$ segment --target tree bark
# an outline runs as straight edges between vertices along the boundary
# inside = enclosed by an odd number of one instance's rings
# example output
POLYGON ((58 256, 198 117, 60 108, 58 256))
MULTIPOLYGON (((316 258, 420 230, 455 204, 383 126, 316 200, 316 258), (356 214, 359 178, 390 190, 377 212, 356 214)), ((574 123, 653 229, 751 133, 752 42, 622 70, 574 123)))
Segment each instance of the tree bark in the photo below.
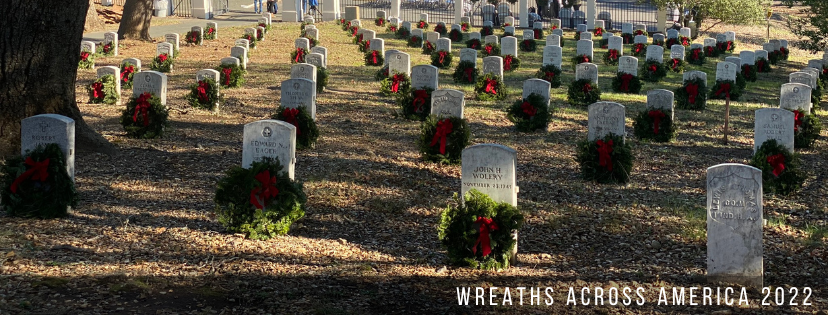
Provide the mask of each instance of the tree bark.
POLYGON ((0 31, 0 155, 19 154, 20 146, 20 125, 22 119, 35 115, 49 113, 61 114, 75 120, 76 136, 76 150, 113 153, 116 148, 85 123, 76 102, 75 87, 80 48, 89 0, 66 0, 57 5, 52 0, 2 0, 0 4, 0 31), (43 19, 43 12, 48 12, 55 19, 43 19))
POLYGON ((126 0, 124 7, 122 19, 119 27, 118 34, 120 39, 130 39, 151 41, 151 38, 149 34, 150 24, 153 13, 153 0, 126 0))
POLYGON ((94 31, 104 28, 104 23, 98 18, 98 14, 96 8, 94 4, 94 0, 89 0, 89 7, 87 11, 84 29, 85 32, 94 31))

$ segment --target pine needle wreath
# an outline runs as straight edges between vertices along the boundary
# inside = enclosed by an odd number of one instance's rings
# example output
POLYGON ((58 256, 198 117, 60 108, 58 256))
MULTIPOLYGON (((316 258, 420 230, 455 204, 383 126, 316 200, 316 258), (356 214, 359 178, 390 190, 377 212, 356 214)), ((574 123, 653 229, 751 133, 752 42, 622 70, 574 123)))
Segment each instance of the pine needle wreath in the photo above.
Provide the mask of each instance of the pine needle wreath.
POLYGON ((756 57, 755 63, 757 67, 757 72, 764 73, 768 73, 772 70, 771 66, 769 62, 766 58, 762 57, 758 57, 757 59, 756 57))
POLYGON ((353 43, 358 45, 363 42, 364 42, 364 38, 363 40, 364 35, 365 34, 361 33, 353 37, 352 41, 353 43))
POLYGON ((382 66, 384 63, 384 57, 382 53, 376 50, 372 50, 372 51, 365 53, 364 57, 365 65, 368 66, 382 66))
POLYGON ((685 66, 685 62, 681 59, 677 58, 673 58, 665 61, 665 67, 670 70, 676 73, 683 73, 685 66))
POLYGON ((245 70, 238 65, 232 64, 225 64, 215 68, 219 72, 220 78, 220 82, 221 86, 228 88, 232 88, 239 87, 245 82, 244 78, 245 70))
POLYGON ((120 69, 120 73, 121 85, 122 89, 131 89, 133 85, 133 78, 135 71, 135 65, 126 61, 121 64, 120 69))
POLYGON ((357 44, 359 52, 364 53, 366 53, 370 47, 370 41, 366 40, 363 40, 357 44))
POLYGON ((216 32, 215 28, 209 26, 204 28, 204 34, 203 39, 206 40, 214 40, 216 37, 216 32))
POLYGON ((482 49, 482 45, 480 40, 475 38, 476 39, 470 39, 466 41, 466 47, 469 48, 478 50, 482 49))
POLYGON ((657 82, 666 76, 667 72, 667 66, 653 59, 647 59, 641 67, 639 71, 641 79, 648 82, 657 82))
POLYGON ((406 40, 410 35, 410 30, 406 28, 402 27, 401 27, 396 30, 395 35, 396 38, 406 40))
POLYGON ((422 54, 429 55, 430 55, 435 51, 435 47, 434 44, 426 40, 426 41, 423 42, 422 49, 422 54))
POLYGON ((676 90, 675 93, 676 107, 680 109, 697 110, 704 110, 706 107, 706 103, 708 92, 706 81, 701 78, 696 78, 684 81, 683 85, 676 90))
POLYGON ((788 60, 789 58, 789 51, 788 49, 784 47, 780 47, 781 58, 784 60, 788 60))
MULTIPOLYGON (((300 31, 303 31, 307 25, 311 25, 315 24, 308 21, 303 21, 300 25, 300 31)), ((348 22, 348 23, 350 27, 350 22, 348 22)))
POLYGON ((316 47, 319 43, 320 42, 316 39, 307 35, 304 36, 304 38, 308 39, 310 49, 311 48, 316 47))
POLYGON ((706 57, 717 57, 719 56, 721 52, 714 46, 705 46, 704 49, 704 53, 706 57))
POLYGON ((574 34, 574 40, 576 41, 580 40, 581 36, 581 32, 580 31, 576 31, 574 34))
POLYGON ((394 72, 391 76, 384 79, 380 82, 380 92, 387 96, 392 96, 398 94, 406 94, 410 93, 411 87, 411 81, 409 76, 405 73, 394 72))
POLYGON ((677 45, 680 44, 679 39, 677 38, 669 38, 666 40, 666 44, 665 48, 668 49, 670 49, 673 45, 677 45))
POLYGON ((634 124, 634 134, 640 139, 646 139, 658 142, 669 142, 675 138, 676 134, 676 130, 671 117, 672 113, 668 110, 649 108, 649 109, 642 111, 635 117, 634 124))
POLYGON ((736 84, 739 90, 744 91, 744 90, 746 87, 747 81, 740 71, 737 71, 736 74, 736 84))
POLYGON ((78 68, 81 69, 90 69, 94 68, 95 62, 95 55, 87 51, 82 51, 80 54, 80 58, 78 64, 78 68))
POLYGON ((215 210, 219 217, 219 221, 229 233, 243 233, 251 239, 264 240, 275 236, 287 234, 292 224, 304 216, 307 197, 303 191, 302 184, 290 179, 287 173, 277 159, 265 158, 261 161, 255 162, 247 169, 236 166, 229 169, 217 183, 214 201, 216 205, 215 210), (264 203, 260 210, 254 203, 264 203))
POLYGON ((457 43, 462 41, 463 39, 463 34, 460 30, 456 29, 452 29, 449 33, 448 39, 449 38, 453 43, 457 43))
POLYGON ((437 24, 434 29, 433 31, 439 33, 441 37, 445 37, 448 31, 445 25, 446 24, 437 24))
POLYGON ((473 84, 478 81, 476 80, 480 74, 480 70, 476 69, 474 63, 470 61, 461 61, 456 68, 452 76, 455 83, 462 84, 473 84))
POLYGON ((344 18, 343 18, 336 20, 336 25, 345 25, 346 21, 344 18))
MULTIPOLYGON (((349 30, 351 26, 351 22, 349 21, 344 21, 341 23, 340 24, 343 31, 349 31, 349 30)), ((304 26, 300 26, 300 29, 304 30, 304 26)), ((342 20, 344 20, 343 18, 342 20)))
POLYGON ((376 26, 382 27, 385 26, 385 19, 381 17, 376 17, 374 21, 376 26))
POLYGON ((507 95, 506 89, 501 78, 491 73, 486 74, 478 77, 477 83, 475 85, 476 99, 482 101, 499 100, 504 99, 507 95))
POLYGON ((483 26, 480 32, 481 36, 484 36, 493 35, 493 27, 489 26, 483 26))
POLYGON ((770 51, 769 53, 768 51, 768 56, 769 62, 773 65, 777 65, 780 60, 780 52, 778 51, 770 51))
POLYGON ((646 52, 647 48, 645 44, 641 43, 636 43, 638 44, 634 44, 631 50, 632 56, 638 57, 642 57, 646 56, 646 52))
POLYGON ((705 55, 703 52, 702 48, 693 48, 695 49, 690 49, 686 54, 686 59, 688 63, 695 65, 703 65, 705 61, 705 55))
MULTIPOLYGON (((263 28, 265 33, 269 32, 271 29, 272 28, 270 24, 264 23, 259 23, 258 26, 263 28)), ((304 30, 304 25, 303 28, 304 30)))
POLYGON ((397 95, 396 102, 398 106, 399 106, 403 116, 410 120, 424 121, 429 116, 431 109, 431 96, 434 89, 428 88, 422 89, 412 89, 410 93, 403 94, 401 93, 397 95))
POLYGON ((136 98, 132 98, 122 113, 120 121, 128 136, 136 138, 150 139, 163 136, 164 131, 168 124, 168 118, 169 114, 166 106, 162 105, 159 96, 146 92, 136 98))
POLYGON ((453 205, 452 203, 441 213, 441 220, 438 230, 438 239, 447 252, 450 263, 454 265, 467 266, 475 269, 488 270, 497 270, 509 268, 516 242, 512 237, 512 231, 519 230, 524 221, 524 217, 517 208, 507 203, 497 203, 484 193, 471 189, 464 197, 463 203, 455 193, 453 205), (486 247, 477 245, 481 238, 481 230, 486 231, 482 237, 490 237, 481 243, 489 242, 491 252, 483 256, 486 247))
POLYGON ((111 42, 107 43, 97 46, 97 54, 100 56, 113 56, 115 51, 114 47, 111 42))
POLYGON ((550 111, 542 96, 532 93, 527 98, 518 100, 506 110, 508 119, 515 124, 517 130, 523 132, 531 132, 540 129, 546 130, 548 125, 551 120, 551 116, 550 111))
POLYGON ((762 144, 751 158, 749 165, 756 167, 762 171, 762 178, 763 192, 782 195, 788 195, 797 191, 802 187, 807 176, 801 166, 801 161, 798 154, 789 151, 775 139, 769 139, 762 144))
POLYGON ((167 54, 160 54, 154 58, 152 64, 151 62, 150 68, 155 71, 166 73, 171 71, 173 67, 173 61, 174 59, 167 54))
POLYGON ((280 106, 276 109, 276 114, 272 115, 271 119, 283 121, 291 124, 296 127, 296 148, 300 150, 313 147, 317 141, 319 136, 319 130, 315 122, 306 107, 300 106, 297 108, 287 108, 280 106))
POLYGON ((521 61, 520 63, 520 59, 515 56, 508 54, 503 56, 503 70, 507 72, 512 72, 516 70, 520 67, 521 61))
POLYGON ((73 180, 67 171, 63 152, 57 144, 51 143, 44 145, 39 145, 33 150, 26 152, 26 156, 16 156, 5 161, 0 175, 3 185, 0 195, 0 209, 4 210, 9 216, 14 217, 49 219, 66 216, 68 207, 76 207, 79 199, 73 180))
POLYGON ((470 30, 471 26, 468 22, 462 22, 460 26, 461 26, 461 31, 464 32, 468 32, 470 30))
POLYGON ((822 129, 822 124, 819 118, 814 114, 809 114, 794 110, 795 117, 794 140, 795 148, 809 148, 813 146, 814 142, 818 139, 822 129))
POLYGON ((658 46, 662 46, 662 48, 665 44, 665 41, 663 39, 659 40, 653 38, 652 44, 658 46))
POLYGON ((381 81, 388 77, 389 75, 389 69, 387 65, 386 65, 376 71, 374 78, 377 81, 381 81))
POLYGON ((398 27, 396 25, 390 24, 387 27, 387 32, 397 35, 396 34, 398 30, 398 27))
POLYGON ((449 68, 451 64, 453 58, 451 52, 445 51, 436 51, 431 54, 431 65, 443 69, 449 68))
POLYGON ((486 43, 483 47, 481 51, 483 57, 494 56, 499 56, 501 51, 499 45, 495 43, 486 43))
POLYGON ((745 80, 751 82, 756 82, 756 81, 758 77, 758 70, 756 65, 743 64, 742 66, 741 64, 741 73, 745 80))
POLYGON ((309 52, 306 48, 299 47, 292 51, 291 50, 290 60, 291 58, 291 63, 304 63, 306 62, 306 58, 309 52))
POLYGON ((582 63, 589 63, 593 61, 592 58, 587 55, 577 55, 571 58, 572 66, 573 71, 577 69, 577 65, 581 64, 582 63))
POLYGON ((814 89, 812 89, 811 97, 811 101, 814 108, 819 107, 822 97, 822 92, 824 88, 824 86, 823 81, 817 80, 817 87, 814 89))
POLYGON ((605 65, 609 65, 613 66, 618 65, 618 62, 621 55, 620 55, 618 50, 616 49, 610 49, 605 53, 604 53, 602 58, 605 65))
POLYGON ((456 117, 449 117, 445 118, 434 115, 430 115, 421 123, 420 136, 417 143, 421 155, 424 160, 443 164, 460 164, 462 151, 469 143, 470 133, 467 120, 456 117))
POLYGON ((325 67, 317 67, 317 75, 316 90, 317 94, 323 92, 325 92, 324 91, 328 84, 329 79, 329 75, 325 67))
POLYGON ((691 45, 692 41, 690 38, 683 36, 679 36, 679 42, 682 46, 687 47, 688 47, 691 45))
POLYGON ((600 27, 596 27, 592 32, 594 37, 598 38, 602 37, 605 31, 604 29, 600 27))
POLYGON ((648 32, 644 30, 635 30, 632 35, 633 40, 635 36, 637 36, 641 35, 647 37, 649 36, 648 32))
POLYGON ((824 82, 828 82, 828 64, 824 64, 822 68, 822 70, 819 74, 820 80, 824 82))
POLYGON ((105 75, 99 78, 92 84, 87 87, 90 99, 90 103, 95 103, 116 104, 120 99, 120 95, 118 95, 115 84, 115 76, 111 75, 105 75))
POLYGON ((256 37, 249 34, 245 34, 241 36, 240 39, 244 39, 248 40, 249 44, 249 49, 253 49, 256 48, 257 42, 256 37))
POLYGON ((202 41, 202 38, 200 32, 195 30, 186 33, 185 37, 185 41, 189 44, 197 45, 201 45, 202 41))
POLYGON ((601 91, 598 85, 593 83, 590 79, 581 79, 573 82, 570 85, 567 92, 567 101, 571 104, 584 106, 595 103, 601 99, 601 91))
POLYGON ((621 36, 623 40, 623 44, 633 44, 634 42, 634 38, 632 34, 628 33, 622 33, 621 36))
POLYGON ((550 88, 557 88, 561 86, 561 76, 562 70, 558 67, 553 64, 549 64, 542 67, 536 72, 535 77, 546 81, 550 83, 550 88))
POLYGON ((595 181, 599 183, 627 183, 633 166, 633 156, 630 145, 624 141, 622 136, 612 134, 608 134, 602 139, 591 141, 586 140, 577 143, 577 155, 576 160, 580 165, 582 177, 586 180, 595 181), (602 155, 601 151, 606 152, 602 155), (607 152, 609 148, 611 151, 607 152))
POLYGON ((603 49, 607 49, 608 47, 608 38, 603 38, 599 40, 599 47, 601 47, 603 49))
POLYGON ((215 110, 220 100, 220 98, 217 87, 218 85, 213 79, 205 77, 205 78, 190 86, 190 92, 186 97, 191 106, 212 111, 215 110))
POLYGON ((348 36, 351 37, 353 37, 357 36, 358 32, 360 28, 358 26, 354 25, 353 25, 349 27, 349 32, 348 36))
POLYGON ((725 99, 729 95, 732 101, 738 100, 741 95, 741 91, 738 86, 736 82, 731 80, 717 80, 713 87, 712 86, 708 99, 725 99))
POLYGON ((528 52, 533 52, 537 50, 537 44, 535 40, 533 39, 524 39, 526 40, 522 40, 519 46, 520 46, 521 51, 528 52))
POLYGON ((618 72, 616 76, 612 79, 612 87, 614 92, 622 93, 635 94, 639 94, 641 90, 642 86, 641 80, 637 76, 623 72, 618 72))
POLYGON ((727 41, 725 42, 717 42, 717 49, 718 49, 720 53, 724 54, 725 53, 729 53, 727 54, 733 53, 736 47, 736 44, 732 41, 727 41))
POLYGON ((410 36, 407 42, 407 46, 409 47, 418 48, 423 47, 423 41, 422 37, 414 35, 410 36))
POLYGON ((429 26, 428 22, 425 21, 425 20, 421 20, 415 24, 417 28, 425 30, 428 30, 429 26))

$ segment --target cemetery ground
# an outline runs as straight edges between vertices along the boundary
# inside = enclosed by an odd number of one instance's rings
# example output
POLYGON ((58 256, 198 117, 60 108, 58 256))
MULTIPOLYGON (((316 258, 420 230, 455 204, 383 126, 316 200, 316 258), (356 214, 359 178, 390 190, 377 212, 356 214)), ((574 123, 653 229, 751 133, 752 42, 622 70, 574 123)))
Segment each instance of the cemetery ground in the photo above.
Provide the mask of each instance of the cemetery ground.
MULTIPOLYGON (((677 110, 678 138, 670 144, 644 142, 632 136, 632 118, 645 107, 646 96, 611 93, 610 81, 616 68, 599 63, 602 99, 627 105, 627 130, 636 161, 628 185, 604 185, 582 180, 575 159, 576 142, 586 138, 587 109, 566 104, 566 85, 575 78, 568 56, 574 56, 573 32, 565 32, 563 87, 552 90, 554 118, 546 132, 519 133, 503 112, 520 94, 520 86, 541 66, 541 52, 520 52, 521 68, 505 75, 510 97, 500 102, 475 102, 471 85, 455 85, 450 78, 454 68, 440 70, 440 87, 463 90, 473 143, 498 143, 517 149, 518 203, 527 220, 520 233, 518 266, 497 272, 449 266, 435 232, 442 212, 460 187, 460 166, 422 162, 416 144, 420 123, 402 118, 392 99, 381 95, 373 76, 377 68, 367 67, 352 40, 334 22, 316 23, 322 34, 320 44, 328 48, 329 88, 318 96, 317 122, 322 136, 314 148, 297 152, 296 179, 303 182, 308 198, 306 217, 293 226, 289 235, 260 242, 224 232, 213 211, 215 184, 226 169, 241 164, 243 124, 272 116, 280 100, 280 82, 289 78, 289 54, 299 33, 298 23, 276 23, 251 55, 244 86, 221 91, 226 97, 218 114, 191 108, 184 99, 197 70, 216 67, 243 32, 243 27, 219 30, 219 38, 198 47, 183 44, 168 86, 171 128, 162 140, 128 139, 118 121, 123 106, 87 104, 86 86, 95 80, 94 70, 78 70, 77 95, 85 121, 119 147, 120 154, 112 156, 79 152, 76 159, 76 177, 81 203, 68 217, 51 221, 0 217, 0 313, 77 314, 119 313, 150 314, 349 314, 604 313, 756 313, 760 311, 808 314, 828 312, 828 158, 825 130, 813 148, 798 150, 809 177, 801 191, 791 196, 765 196, 764 260, 766 287, 812 287, 811 306, 761 306, 763 293, 749 290, 749 306, 657 305, 659 287, 706 287, 705 168, 721 163, 747 163, 753 148, 753 117, 755 109, 778 106, 779 89, 789 73, 804 67, 812 56, 793 48, 791 59, 749 84, 743 99, 730 105, 730 143, 722 144, 725 102, 711 99, 705 112, 677 110), (511 306, 458 306, 456 287, 532 287, 554 287, 554 305, 519 306, 516 295, 511 306), (566 306, 567 290, 575 286, 580 301, 580 287, 645 287, 644 306, 566 306)), ((140 58, 146 68, 155 53, 155 44, 122 40, 120 56, 99 58, 96 66, 118 65, 123 58, 140 58)), ((719 26, 714 31, 737 30, 738 49, 760 49, 765 28, 719 26)), ((411 66, 429 63, 429 57, 371 24, 388 49, 399 49, 412 55, 411 66)), ((681 74, 671 73, 659 83, 645 83, 642 92, 655 88, 676 89, 681 82, 681 74)), ((716 58, 708 59, 704 67, 687 66, 714 75, 716 58)), ((794 39, 776 26, 772 37, 794 39)), ((825 125, 825 109, 815 111, 825 125)), ((453 44, 454 57, 464 44, 453 44)), ((596 47, 596 59, 606 50, 596 47)))

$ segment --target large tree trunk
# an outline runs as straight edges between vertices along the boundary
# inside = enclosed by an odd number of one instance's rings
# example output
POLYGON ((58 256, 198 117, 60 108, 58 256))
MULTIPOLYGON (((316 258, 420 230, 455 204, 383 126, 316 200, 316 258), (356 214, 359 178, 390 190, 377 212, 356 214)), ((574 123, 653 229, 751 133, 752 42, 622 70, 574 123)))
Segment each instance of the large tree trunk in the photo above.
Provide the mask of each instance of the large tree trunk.
POLYGON ((66 0, 57 5, 51 0, 1 0, 0 5, 0 32, 0 155, 19 154, 20 146, 20 123, 23 118, 46 113, 60 114, 75 119, 76 129, 76 148, 80 150, 110 153, 115 151, 115 147, 93 130, 85 123, 77 106, 75 95, 75 87, 80 48, 89 0, 66 0), (44 20, 43 12, 48 12, 54 19, 44 20))
POLYGON ((86 18, 84 26, 84 31, 87 32, 99 30, 104 28, 104 23, 98 18, 98 14, 96 8, 94 4, 94 0, 89 0, 89 7, 87 11, 86 18))
POLYGON ((122 19, 119 26, 118 34, 120 39, 130 39, 151 41, 151 38, 149 34, 150 24, 153 12, 153 0, 126 0, 124 7, 122 19))

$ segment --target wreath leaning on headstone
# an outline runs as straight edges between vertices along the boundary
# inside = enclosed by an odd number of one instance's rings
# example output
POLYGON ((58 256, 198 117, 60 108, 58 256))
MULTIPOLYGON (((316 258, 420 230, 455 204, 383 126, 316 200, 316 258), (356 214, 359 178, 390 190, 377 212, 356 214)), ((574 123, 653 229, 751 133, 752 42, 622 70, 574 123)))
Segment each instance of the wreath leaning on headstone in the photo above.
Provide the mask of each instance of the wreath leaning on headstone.
POLYGON ((650 108, 640 112, 635 118, 634 123, 634 134, 640 139, 647 139, 659 142, 669 142, 675 138, 676 134, 676 129, 673 123, 671 111, 662 109, 650 108))
POLYGON ((676 73, 681 73, 683 72, 685 67, 685 63, 682 59, 678 58, 673 58, 665 61, 665 67, 670 70, 676 73))
POLYGON ((616 49, 608 49, 608 51, 604 54, 602 59, 604 64, 613 66, 618 65, 618 63, 620 56, 619 51, 616 49))
POLYGON ((466 41, 466 47, 469 48, 477 50, 480 50, 482 47, 480 39, 474 38, 466 41))
POLYGON ((279 106, 275 114, 271 118, 289 123, 296 127, 296 148, 300 150, 308 148, 312 148, 318 139, 319 135, 319 130, 314 120, 311 116, 306 107, 302 106, 295 108, 287 108, 279 106))
POLYGON ((521 51, 528 52, 532 52, 536 51, 537 47, 537 42, 533 39, 525 39, 521 41, 519 46, 520 46, 521 51))
POLYGON ((769 73, 772 70, 769 62, 766 58, 762 57, 757 57, 755 61, 755 63, 757 67, 757 72, 765 73, 769 73))
MULTIPOLYGON (((271 29, 271 25, 266 23, 259 23, 258 26, 263 28, 265 33, 268 33, 271 29)), ((303 30, 304 30, 304 25, 303 28, 302 26, 303 30)))
POLYGON ((705 61, 705 55, 703 52, 702 48, 693 48, 695 49, 690 49, 686 54, 686 58, 685 58, 690 64, 697 65, 703 65, 705 61))
POLYGON ((152 62, 150 66, 152 70, 164 73, 170 72, 173 67, 173 59, 167 53, 162 53, 155 57, 152 62))
POLYGON ((79 69, 90 69, 94 68, 95 62, 95 55, 87 51, 81 51, 78 66, 79 69))
POLYGON ((99 78, 89 86, 87 88, 89 95, 90 103, 95 103, 116 104, 119 100, 119 96, 117 93, 115 85, 115 77, 110 74, 109 75, 105 75, 99 78))
POLYGON ((449 38, 453 43, 457 43, 462 41, 463 37, 463 34, 460 30, 456 29, 452 29, 449 33, 449 38))
POLYGON ((571 58, 572 66, 573 70, 576 70, 578 65, 582 63, 589 63, 593 61, 591 57, 587 55, 583 54, 585 55, 577 55, 571 58))
POLYGON ((239 87, 244 83, 244 74, 247 72, 238 65, 232 64, 222 64, 215 69, 219 72, 221 86, 228 88, 232 88, 239 87))
POLYGON ((652 45, 660 46, 664 46, 665 44, 665 43, 664 39, 657 39, 653 38, 652 45))
POLYGON ((365 53, 364 57, 365 65, 368 66, 382 66, 384 63, 384 56, 380 52, 376 50, 372 50, 372 51, 365 53))
POLYGON ((206 40, 214 40, 215 38, 216 32, 215 28, 208 26, 204 28, 204 34, 203 39, 206 40))
POLYGON ((168 118, 169 114, 166 106, 162 105, 159 96, 146 92, 136 97, 131 99, 122 113, 120 121, 128 136, 136 138, 140 138, 149 139, 163 136, 164 131, 168 124, 168 118))
POLYGON ((220 96, 217 87, 217 83, 211 78, 206 77, 190 86, 190 92, 186 97, 191 106, 212 111, 217 109, 217 106, 220 100, 220 96))
POLYGON ((691 45, 692 41, 690 38, 683 36, 679 36, 679 43, 683 46, 688 47, 691 45))
POLYGON ((630 44, 634 43, 634 38, 632 34, 628 33, 622 33, 621 36, 623 40, 623 44, 630 44))
POLYGON ((496 270, 509 268, 513 253, 517 241, 512 237, 512 232, 520 229, 524 221, 524 217, 517 208, 507 203, 497 203, 484 193, 472 189, 466 193, 462 202, 455 193, 454 202, 441 213, 441 220, 438 230, 438 239, 446 250, 450 263, 485 270, 496 270))
POLYGON ((185 36, 185 41, 189 44, 197 45, 201 45, 202 41, 202 38, 200 32, 196 30, 192 30, 188 32, 187 32, 185 36))
POLYGON ((667 67, 663 64, 653 59, 647 59, 641 67, 639 71, 641 77, 644 81, 651 82, 657 82, 666 76, 667 72, 667 67))
POLYGON ((782 60, 788 60, 789 58, 789 50, 785 47, 780 47, 780 56, 782 60))
POLYGON ((311 48, 316 47, 319 43, 319 41, 315 38, 311 37, 307 35, 306 35, 302 37, 308 39, 309 47, 311 48))
POLYGON ((429 26, 428 22, 427 22, 424 20, 420 20, 420 21, 416 23, 416 27, 420 29, 427 30, 428 30, 429 26))
POLYGON ((452 76, 455 83, 462 84, 472 84, 478 81, 477 79, 480 74, 479 70, 475 68, 474 62, 469 61, 461 61, 456 68, 452 76))
POLYGON ((445 25, 443 24, 437 24, 434 29, 433 31, 439 33, 441 37, 445 37, 447 33, 447 29, 445 25))
POLYGON ((550 83, 550 88, 557 88, 561 86, 561 76, 562 70, 557 66, 553 64, 549 64, 544 66, 543 66, 536 72, 535 77, 546 81, 550 83))
POLYGON ((250 50, 251 49, 255 49, 257 44, 257 41, 255 37, 249 34, 244 34, 239 38, 248 40, 250 50))
POLYGON ((717 57, 720 55, 720 51, 714 46, 705 46, 704 49, 704 53, 706 57, 717 57))
POLYGON ((388 77, 389 75, 389 70, 388 65, 386 65, 376 71, 374 78, 377 81, 381 81, 388 77))
POLYGON ((574 34, 574 40, 576 41, 580 40, 581 36, 581 32, 580 31, 576 31, 574 34))
POLYGON ((450 117, 444 118, 433 115, 429 115, 421 124, 421 128, 420 136, 417 142, 422 158, 427 161, 448 164, 456 164, 460 163, 462 150, 469 144, 470 132, 467 121, 457 117, 450 117))
POLYGON ((811 101, 814 108, 820 106, 821 101, 822 97, 822 93, 824 89, 824 85, 823 81, 819 80, 817 80, 817 87, 814 89, 812 89, 811 97, 811 101))
POLYGON ((451 52, 440 50, 442 51, 436 51, 431 54, 431 65, 440 68, 444 69, 450 67, 453 58, 451 52))
POLYGON ((380 92, 387 96, 391 96, 397 94, 405 94, 410 93, 411 85, 411 81, 409 76, 405 73, 400 73, 396 71, 388 77, 384 79, 380 82, 380 92))
POLYGON ((305 59, 308 54, 308 50, 302 47, 297 47, 296 49, 291 52, 291 63, 305 63, 306 61, 305 59))
POLYGON ((794 130, 794 140, 795 148, 809 148, 813 146, 814 142, 818 139, 822 129, 822 124, 818 117, 814 114, 809 114, 803 111, 793 110, 795 119, 794 130))
POLYGON ((508 119, 515 124, 516 130, 524 132, 529 132, 541 129, 545 130, 551 120, 551 113, 543 97, 532 92, 527 98, 518 100, 506 110, 508 119))
POLYGON ((636 76, 628 73, 622 72, 618 72, 616 76, 612 79, 612 85, 613 91, 621 93, 639 94, 642 87, 641 80, 636 76))
POLYGON ((484 36, 493 35, 493 27, 489 26, 483 26, 480 32, 481 36, 484 36))
POLYGON ((644 30, 642 30, 638 29, 640 30, 635 30, 632 35, 633 40, 635 36, 637 36, 641 35, 647 37, 649 36, 648 32, 644 30))
POLYGON ((630 145, 624 141, 622 136, 611 134, 607 134, 604 138, 593 141, 584 140, 577 144, 577 155, 576 160, 580 165, 582 177, 586 180, 593 180, 599 183, 627 183, 633 166, 633 157, 630 145))
POLYGON ((422 41, 423 41, 422 37, 415 35, 411 35, 413 36, 410 36, 407 42, 407 46, 416 48, 424 46, 422 41))
POLYGON ((470 23, 466 22, 462 22, 460 26, 461 26, 461 31, 463 32, 467 32, 469 31, 471 26, 470 23))
MULTIPOLYGON (((342 28, 343 31, 349 31, 351 26, 351 22, 349 21, 345 21, 340 24, 342 28)), ((300 29, 304 30, 304 25, 303 25, 299 27, 302 28, 300 29)), ((343 18, 342 20, 344 20, 343 18)))
POLYGON ((741 67, 741 73, 745 80, 750 82, 754 82, 756 81, 758 76, 757 75, 758 70, 756 65, 743 64, 741 67))
POLYGON ((120 73, 121 87, 124 89, 131 89, 133 85, 133 78, 135 71, 135 65, 129 62, 125 61, 120 65, 120 73))
POLYGON ((781 58, 781 53, 778 51, 771 51, 769 52, 768 53, 768 57, 770 64, 775 65, 777 65, 781 58))
POLYGON ((533 39, 534 39, 538 40, 543 39, 544 33, 542 28, 537 28, 533 29, 533 39))
POLYGON ((370 41, 368 40, 363 40, 357 43, 357 44, 359 52, 364 53, 365 53, 369 50, 370 46, 370 41))
POLYGON ((0 197, 3 201, 0 206, 9 216, 16 217, 47 219, 66 216, 68 207, 76 207, 79 199, 74 183, 66 168, 65 159, 62 149, 56 144, 52 143, 44 145, 39 145, 33 150, 26 152, 25 156, 18 156, 8 159, 2 167, 2 172, 1 176, 3 185, 0 197))
POLYGON ((501 51, 500 46, 496 43, 486 43, 483 47, 481 53, 483 57, 495 56, 499 56, 501 51))
POLYGON ((570 85, 567 92, 567 101, 571 104, 585 106, 596 102, 601 99, 601 91, 597 84, 594 84, 590 79, 582 79, 572 82, 570 85))
POLYGON ((435 51, 435 47, 434 44, 426 40, 426 41, 423 42, 422 47, 422 54, 429 55, 430 55, 435 51))
POLYGON ((112 42, 108 42, 98 46, 97 50, 97 54, 100 56, 113 56, 114 54, 115 47, 114 47, 112 42))
POLYGON ((511 72, 517 70, 520 66, 521 63, 519 58, 510 54, 508 54, 503 56, 503 70, 507 72, 511 72))
POLYGON ((665 49, 669 49, 674 45, 680 44, 679 43, 679 39, 677 38, 668 38, 666 41, 665 49))
POLYGON ((635 57, 642 57, 646 56, 646 52, 647 48, 645 44, 641 43, 637 43, 635 44, 634 44, 631 50, 632 55, 635 57))
POLYGON ((431 109, 431 96, 434 89, 428 88, 424 88, 420 89, 411 89, 411 93, 401 93, 397 94, 396 102, 400 109, 402 114, 405 119, 422 121, 426 119, 430 113, 431 109))
POLYGON ((385 26, 385 19, 382 17, 376 17, 374 21, 376 26, 382 27, 385 26))
POLYGON ((303 190, 302 184, 290 179, 285 169, 278 160, 266 157, 262 161, 254 162, 248 169, 237 166, 228 170, 223 178, 218 181, 214 200, 216 204, 215 209, 222 225, 231 233, 243 233, 251 239, 264 240, 275 236, 287 234, 292 224, 304 216, 307 198, 303 190))
POLYGON ((787 195, 795 192, 801 188, 807 176, 801 167, 801 162, 798 154, 789 151, 775 139, 769 139, 762 144, 751 158, 749 165, 756 167, 762 171, 762 183, 764 193, 769 193, 783 195, 787 195))
POLYGON ((736 74, 736 85, 739 90, 744 91, 745 87, 746 89, 747 81, 740 71, 737 71, 736 74))
POLYGON ((717 80, 713 87, 711 88, 710 92, 709 99, 725 99, 728 97, 732 100, 738 100, 741 95, 741 91, 735 81, 731 80, 717 80))
POLYGON ((392 24, 388 24, 387 29, 386 27, 387 32, 389 32, 396 35, 397 31, 398 31, 398 27, 397 26, 392 24))
POLYGON ((396 30, 395 35, 396 38, 406 40, 410 35, 410 30, 406 28, 402 27, 401 27, 396 30))
POLYGON ((697 110, 704 110, 706 107, 706 103, 708 92, 705 80, 697 77, 689 80, 685 80, 682 86, 675 90, 676 107, 680 109, 697 110))
POLYGON ((475 85, 476 99, 483 101, 497 100, 504 99, 507 95, 505 87, 501 78, 498 76, 491 73, 487 73, 484 75, 479 77, 475 85))
POLYGON ((358 35, 359 27, 355 25, 351 25, 349 29, 349 37, 354 37, 358 35))
POLYGON ((716 46, 720 53, 731 53, 735 50, 736 46, 735 42, 731 41, 727 41, 725 42, 717 42, 716 46))
POLYGON ((607 38, 603 38, 599 40, 599 47, 603 49, 607 49, 608 47, 608 43, 609 39, 607 38))
POLYGON ((324 92, 324 91, 328 84, 329 76, 329 75, 326 68, 324 67, 317 67, 316 70, 317 68, 316 74, 317 72, 316 92, 319 93, 324 92))

